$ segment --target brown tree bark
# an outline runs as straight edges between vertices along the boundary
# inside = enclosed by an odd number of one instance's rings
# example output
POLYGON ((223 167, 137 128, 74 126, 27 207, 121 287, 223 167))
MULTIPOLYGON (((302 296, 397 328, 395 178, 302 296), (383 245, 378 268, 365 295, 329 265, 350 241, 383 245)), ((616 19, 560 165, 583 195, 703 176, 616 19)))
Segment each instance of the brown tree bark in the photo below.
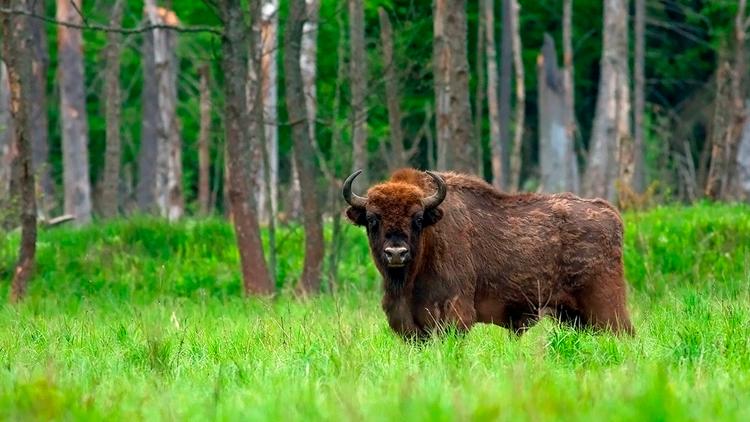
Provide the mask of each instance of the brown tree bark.
POLYGON ((646 15, 645 0, 635 0, 634 39, 634 123, 634 165, 632 185, 633 190, 639 193, 644 191, 646 185, 646 181, 644 157, 644 121, 645 99, 645 23, 646 15))
POLYGON ((300 61, 302 35, 306 12, 304 0, 290 0, 290 11, 285 30, 286 38, 286 49, 284 57, 284 67, 286 86, 286 100, 292 132, 296 163, 300 175, 305 231, 305 257, 302 277, 296 291, 304 295, 316 293, 320 290, 320 279, 324 250, 322 224, 316 192, 317 173, 314 163, 314 153, 309 137, 308 119, 306 110, 300 61))
POLYGON ((199 75, 200 79, 199 84, 199 106, 200 110, 198 148, 199 175, 198 192, 198 199, 201 215, 207 215, 211 213, 210 167, 210 146, 211 124, 211 95, 209 85, 209 65, 205 63, 199 67, 199 75))
POLYGON ((467 37, 466 6, 465 0, 433 0, 433 54, 436 102, 438 161, 444 161, 445 168, 471 173, 476 170, 472 125, 472 118, 469 97, 469 69, 467 55, 467 37))
MULTIPOLYGON (((120 116, 121 110, 120 65, 120 59, 122 47, 122 34, 110 31, 107 35, 105 79, 105 92, 106 146, 104 176, 102 188, 102 199, 101 210, 104 217, 109 219, 118 215, 119 196, 118 191, 121 162, 120 116)), ((121 26, 123 11, 123 0, 115 0, 110 17, 110 26, 117 27, 121 26)))
POLYGON ((156 180, 158 145, 159 109, 157 76, 154 53, 154 31, 148 31, 143 34, 142 54, 141 58, 143 79, 141 97, 141 108, 142 112, 140 138, 140 148, 138 158, 138 184, 136 193, 138 206, 141 212, 151 213, 156 211, 156 180))
POLYGON ((519 20, 520 9, 516 0, 511 0, 511 15, 513 60, 514 66, 516 102, 513 145, 512 152, 510 158, 510 167, 511 173, 510 187, 513 191, 517 191, 520 187, 521 161, 521 147, 524 129, 525 111, 525 81, 520 32, 520 18, 519 20))
MULTIPOLYGON (((367 152, 367 78, 367 66, 365 50, 365 30, 363 0, 348 0, 350 41, 351 54, 349 63, 350 68, 352 124, 353 170, 366 169, 368 165, 367 152)), ((366 189, 369 183, 366 171, 355 182, 355 189, 366 189)))
POLYGON ((247 75, 248 53, 247 31, 242 10, 242 2, 238 0, 223 0, 221 4, 222 18, 225 25, 225 34, 222 41, 222 68, 225 78, 224 92, 225 98, 225 137, 227 144, 227 161, 229 173, 229 183, 228 194, 240 255, 244 289, 246 294, 273 294, 274 286, 270 279, 263 252, 253 195, 250 186, 250 174, 254 164, 250 159, 250 138, 245 84, 247 75))
POLYGON ((577 167, 573 147, 573 139, 567 127, 568 112, 566 106, 566 96, 564 82, 564 71, 558 68, 556 51, 554 42, 550 35, 545 33, 542 53, 538 56, 537 67, 539 122, 539 147, 541 174, 541 187, 546 192, 560 192, 571 191, 575 189, 577 173, 577 167))
POLYGON ((263 54, 261 58, 261 67, 264 75, 262 79, 263 83, 261 88, 263 99, 266 150, 268 158, 268 176, 266 181, 268 200, 270 207, 270 218, 274 219, 278 211, 278 176, 279 172, 278 133, 278 59, 278 22, 279 0, 265 0, 262 11, 261 36, 263 47, 263 54))
MULTIPOLYGON (((495 34, 495 19, 494 0, 482 0, 482 9, 480 14, 484 15, 485 25, 485 38, 487 66, 487 96, 490 130, 491 161, 492 171, 492 184, 498 189, 503 189, 503 149, 501 143, 501 121, 499 112, 498 83, 498 73, 495 34)), ((506 28, 503 24, 503 36, 505 36, 506 28)))
POLYGON ((509 175, 510 154, 511 136, 511 107, 513 51, 513 35, 512 31, 513 23, 513 5, 511 0, 502 0, 502 15, 503 19, 501 43, 501 64, 499 86, 499 100, 500 158, 502 162, 500 178, 497 185, 502 189, 507 188, 509 175))
MULTIPOLYGON (((65 213, 74 216, 76 226, 90 223, 92 212, 88 149, 88 125, 85 96, 85 77, 83 69, 83 48, 81 30, 58 24, 58 78, 60 95, 63 156, 65 213)), ((76 10, 81 8, 82 0, 57 0, 57 20, 82 24, 82 18, 76 10)))
MULTIPOLYGON (((474 102, 474 135, 477 169, 477 174, 483 177, 484 173, 483 133, 485 93, 487 89, 487 82, 486 69, 487 63, 486 53, 487 49, 486 40, 487 24, 484 12, 483 0, 479 3, 479 9, 477 17, 476 52, 475 62, 476 84, 474 102)), ((489 1, 494 4, 494 0, 489 1)))
POLYGON ((580 177, 575 146, 575 142, 577 131, 577 124, 575 110, 574 66, 573 61, 572 36, 572 0, 564 0, 563 5, 563 67, 562 71, 565 108, 565 123, 566 135, 570 143, 570 147, 567 152, 569 156, 566 160, 569 166, 570 183, 566 189, 576 193, 580 192, 580 177))
POLYGON ((401 111, 399 91, 399 83, 394 59, 393 44, 393 33, 390 20, 386 11, 382 7, 378 9, 380 25, 380 36, 383 52, 386 100, 387 105, 391 148, 389 159, 389 165, 391 169, 403 168, 406 164, 406 159, 403 141, 403 131, 401 121, 401 111))
MULTIPOLYGON (((17 154, 15 140, 14 129, 12 125, 12 118, 10 108, 10 90, 9 77, 5 61, 0 60, 0 203, 6 210, 11 205, 7 202, 10 200, 11 168, 17 154)), ((0 220, 9 216, 1 215, 0 220)))
POLYGON ((599 197, 613 201, 616 195, 615 182, 618 177, 618 169, 622 186, 632 186, 632 138, 630 132, 630 108, 628 60, 628 0, 604 0, 604 30, 599 87, 585 180, 583 194, 588 197, 599 197))
MULTIPOLYGON (((176 32, 168 29, 159 28, 152 30, 154 62, 156 72, 158 108, 156 175, 156 203, 162 216, 167 218, 171 221, 178 219, 184 214, 184 201, 182 191, 182 151, 180 131, 176 110, 177 102, 177 81, 176 32)), ((162 24, 173 25, 179 25, 179 21, 173 11, 163 8, 157 7, 154 0, 146 0, 146 12, 150 23, 154 25, 162 24)))
MULTIPOLYGON (((31 140, 32 156, 32 162, 39 189, 40 198, 38 210, 42 216, 48 217, 54 206, 54 183, 51 175, 49 157, 48 125, 47 108, 47 73, 49 61, 47 33, 44 22, 38 19, 28 19, 30 35, 31 69, 33 82, 28 84, 27 90, 29 101, 29 121, 34 122, 29 128, 29 136, 31 140)), ((34 14, 41 15, 45 14, 43 1, 33 1, 31 3, 34 14)))
MULTIPOLYGON (((37 226, 37 218, 35 186, 32 158, 32 147, 28 129, 30 125, 27 119, 29 110, 28 99, 28 85, 32 76, 30 59, 27 53, 31 42, 31 34, 28 27, 28 18, 21 15, 0 14, 0 24, 3 55, 6 60, 10 92, 10 111, 14 124, 15 139, 17 140, 21 188, 21 217, 22 227, 21 242, 18 261, 15 267, 11 288, 10 302, 18 302, 24 297, 35 261, 37 226)), ((0 7, 7 8, 13 7, 22 10, 29 10, 27 0, 1 0, 0 7)))

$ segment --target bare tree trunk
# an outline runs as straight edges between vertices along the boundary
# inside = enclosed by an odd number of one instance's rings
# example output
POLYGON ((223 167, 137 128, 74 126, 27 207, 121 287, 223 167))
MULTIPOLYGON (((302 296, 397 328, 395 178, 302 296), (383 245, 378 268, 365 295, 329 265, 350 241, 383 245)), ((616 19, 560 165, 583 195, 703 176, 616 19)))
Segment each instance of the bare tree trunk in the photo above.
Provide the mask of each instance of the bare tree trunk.
POLYGON ((574 66, 573 61, 572 36, 572 0, 564 0, 563 9, 563 86, 565 98, 566 124, 567 137, 571 140, 572 145, 569 151, 570 155, 565 161, 570 163, 569 171, 570 169, 571 184, 569 189, 577 193, 580 191, 580 179, 577 156, 575 146, 575 141, 577 134, 577 124, 575 110, 574 66))
POLYGON ((498 186, 502 189, 507 188, 510 171, 508 171, 510 163, 509 155, 511 142, 511 104, 513 52, 513 35, 512 31, 513 21, 513 7, 512 0, 502 0, 502 15, 503 19, 501 43, 501 62, 499 94, 499 112, 500 146, 501 172, 498 186))
POLYGON ((210 146, 211 124, 211 94, 209 86, 209 67, 206 62, 199 67, 200 80, 199 85, 200 122, 198 144, 199 179, 198 188, 198 199, 201 215, 207 215, 211 213, 210 168, 210 146))
POLYGON ((513 148, 510 159, 511 175, 511 179, 510 188, 515 191, 520 188, 521 160, 521 147, 524 129, 525 111, 525 91, 524 70, 522 58, 522 52, 520 32, 519 6, 516 0, 511 0, 511 10, 512 44, 515 79, 516 102, 515 119, 515 128, 513 142, 513 148))
MULTIPOLYGON (((88 224, 91 220, 92 209, 88 149, 88 124, 85 97, 82 36, 80 30, 60 25, 58 25, 58 72, 61 107, 61 118, 62 132, 65 212, 74 216, 76 225, 88 224)), ((82 18, 76 10, 81 8, 82 0, 57 0, 57 20, 81 24, 82 18)))
POLYGON ((278 131, 278 76, 278 62, 277 58, 278 44, 278 22, 279 0, 265 0, 262 10, 261 19, 261 35, 263 47, 261 61, 262 70, 264 74, 262 88, 264 115, 266 150, 268 165, 267 171, 268 175, 266 183, 268 188, 267 193, 270 206, 270 219, 275 219, 278 211, 278 176, 279 172, 278 131))
POLYGON ((253 193, 250 188, 250 177, 254 164, 251 160, 251 139, 249 128, 246 92, 246 85, 248 57, 247 29, 244 23, 241 0, 222 0, 223 20, 225 24, 225 35, 223 39, 222 66, 225 78, 225 125, 227 148, 227 160, 229 172, 229 199, 241 262, 245 294, 272 294, 274 290, 264 258, 253 193))
MULTIPOLYGON (((489 66, 486 56, 487 49, 486 36, 488 25, 484 11, 485 7, 482 0, 479 5, 479 9, 477 17, 476 57, 475 61, 476 83, 474 114, 474 136, 477 167, 477 174, 484 177, 484 166, 483 145, 482 141, 483 135, 483 125, 485 94, 487 87, 486 66, 489 66)), ((493 38, 494 40, 494 26, 492 26, 493 38)), ((494 0, 490 0, 490 4, 494 4, 494 0)), ((492 124, 490 116, 490 125, 492 124)))
POLYGON ((434 0, 433 15, 433 52, 437 114, 438 159, 444 158, 445 167, 466 172, 474 172, 476 168, 475 162, 474 143, 472 139, 472 120, 468 86, 469 70, 467 55, 467 37, 466 6, 465 0, 434 0))
MULTIPOLYGON (((13 127, 18 146, 20 165, 22 234, 18 261, 15 268, 10 295, 10 302, 17 302, 24 297, 34 264, 36 249, 37 217, 34 174, 32 160, 32 146, 28 131, 29 125, 27 119, 29 107, 27 103, 28 97, 28 79, 32 75, 28 52, 31 34, 28 28, 28 18, 20 15, 0 14, 0 27, 2 31, 3 55, 6 59, 10 91, 10 110, 14 123, 13 127)), ((16 9, 28 10, 27 0, 1 0, 0 7, 10 8, 11 2, 16 9)))
POLYGON ((623 186, 631 186, 632 168, 632 141, 629 122, 630 108, 628 62, 628 0, 605 0, 604 9, 604 37, 602 51, 601 68, 597 102, 583 194, 589 197, 600 197, 613 201, 616 195, 615 182, 618 176, 618 168, 623 186), (622 160, 618 159, 618 155, 622 155, 622 160))
POLYGON ((573 150, 573 140, 566 128, 568 115, 566 105, 564 87, 564 72, 558 68, 556 52, 553 39, 545 32, 543 49, 537 60, 538 72, 539 142, 541 177, 541 185, 543 190, 547 192, 562 192, 574 190, 575 182, 574 178, 576 165, 573 150))
POLYGON ((385 86, 389 125, 390 131, 391 153, 389 165, 392 169, 396 168, 400 168, 406 165, 406 160, 403 141, 403 131, 401 123, 401 113, 399 93, 399 83, 394 59, 393 46, 393 35, 391 23, 386 11, 382 7, 378 9, 380 24, 380 35, 383 51, 383 57, 385 68, 385 86))
MULTIPOLYGON (((361 169, 366 170, 368 164, 367 155, 367 67, 365 49, 365 36, 363 0, 348 0, 349 14, 350 48, 351 48, 350 67, 352 122, 353 166, 353 170, 361 169)), ((366 171, 355 182, 355 189, 365 189, 368 185, 368 172, 366 171)))
POLYGON ((286 26, 286 49, 284 57, 284 66, 286 86, 286 100, 291 126, 297 166, 300 175, 305 229, 305 255, 303 273, 297 291, 304 295, 316 293, 320 290, 320 279, 322 263, 324 256, 324 249, 322 223, 316 193, 316 184, 317 176, 314 161, 314 153, 310 140, 300 60, 301 52, 301 43, 306 12, 304 0, 291 0, 289 16, 286 26))
MULTIPOLYGON (((750 201, 750 119, 746 119, 744 123, 742 134, 738 148, 737 161, 737 193, 738 199, 745 201, 750 201)), ((745 110, 750 109, 750 100, 746 100, 745 105, 745 110)))
MULTIPOLYGON (((16 153, 15 137, 10 107, 10 92, 9 77, 5 61, 0 60, 0 205, 7 209, 9 205, 10 189, 12 164, 15 159, 16 153)), ((6 218, 6 215, 0 215, 0 219, 6 218)))
POLYGON ((731 66, 722 53, 719 58, 719 64, 716 75, 716 93, 714 103, 714 117, 712 122, 711 145, 711 160, 705 188, 706 196, 714 200, 722 199, 726 176, 726 171, 729 164, 728 139, 730 135, 731 119, 727 111, 731 106, 731 66))
POLYGON ((142 111, 139 154, 138 159, 138 183, 136 196, 140 212, 156 212, 156 183, 158 144, 159 108, 157 76, 154 53, 154 30, 143 33, 142 55, 141 60, 143 68, 143 80, 141 98, 141 107, 142 111))
MULTIPOLYGON (((107 36, 105 80, 106 136, 106 148, 101 210, 104 217, 109 218, 117 216, 119 201, 118 197, 121 162, 120 115, 121 100, 120 75, 120 58, 122 46, 122 34, 115 32, 108 32, 107 36)), ((123 0, 115 0, 110 17, 110 26, 115 27, 121 26, 123 10, 123 0)))
MULTIPOLYGON (((44 22, 38 19, 29 19, 28 24, 31 35, 30 41, 32 82, 27 85, 29 112, 29 121, 35 123, 29 126, 29 134, 31 141, 33 167, 41 195, 38 211, 43 217, 48 217, 54 205, 54 183, 50 172, 49 154, 47 104, 47 74, 49 59, 46 28, 44 22)), ((33 12, 40 16, 45 14, 43 1, 33 1, 32 6, 33 12)))
POLYGON ((635 0, 635 16, 634 41, 635 45, 634 60, 634 160, 633 189, 637 192, 643 192, 646 186, 646 181, 644 157, 644 120, 645 98, 645 23, 646 15, 645 0, 635 0))
MULTIPOLYGON (((494 0, 482 0, 482 11, 479 13, 485 16, 485 27, 487 70, 487 95, 490 129, 490 144, 491 148, 492 182, 493 186, 499 189, 503 189, 503 149, 501 143, 501 122, 499 112, 497 56, 496 52, 494 10, 494 0)), ((505 36, 506 28, 503 24, 503 36, 505 36)))
MULTIPOLYGON (((176 32, 168 29, 153 29, 154 61, 157 80, 158 116, 157 137, 156 202, 162 216, 167 218, 171 221, 178 219, 184 214, 184 203, 182 191, 181 139, 176 110, 177 100, 177 79, 176 32)), ((174 11, 156 7, 155 0, 146 0, 146 10, 151 24, 180 25, 174 11)))

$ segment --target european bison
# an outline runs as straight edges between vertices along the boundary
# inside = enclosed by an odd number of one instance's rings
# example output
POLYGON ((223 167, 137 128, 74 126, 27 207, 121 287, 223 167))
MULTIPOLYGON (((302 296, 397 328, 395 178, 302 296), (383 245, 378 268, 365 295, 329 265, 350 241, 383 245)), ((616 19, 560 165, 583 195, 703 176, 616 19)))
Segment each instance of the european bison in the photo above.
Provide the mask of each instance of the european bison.
POLYGON ((343 186, 343 195, 349 205, 346 215, 355 225, 366 226, 372 257, 384 280, 385 291, 382 305, 392 329, 406 338, 421 338, 450 325, 464 332, 477 322, 492 323, 508 328, 520 334, 548 314, 568 324, 634 334, 626 306, 626 285, 623 277, 622 248, 623 225, 618 212, 603 199, 582 199, 569 193, 551 195, 502 193, 478 178, 453 172, 439 173, 402 169, 393 173, 389 181, 371 187, 364 198, 352 193, 351 183, 361 170, 349 175, 343 186))

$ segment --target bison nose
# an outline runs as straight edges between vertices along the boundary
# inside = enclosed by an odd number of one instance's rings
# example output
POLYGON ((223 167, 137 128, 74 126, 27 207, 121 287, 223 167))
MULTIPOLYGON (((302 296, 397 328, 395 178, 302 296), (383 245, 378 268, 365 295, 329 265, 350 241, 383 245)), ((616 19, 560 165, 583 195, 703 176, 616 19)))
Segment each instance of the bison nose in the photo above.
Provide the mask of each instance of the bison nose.
POLYGON ((384 250, 387 261, 390 266, 400 266, 405 264, 409 257, 408 249, 405 247, 386 247, 384 250))

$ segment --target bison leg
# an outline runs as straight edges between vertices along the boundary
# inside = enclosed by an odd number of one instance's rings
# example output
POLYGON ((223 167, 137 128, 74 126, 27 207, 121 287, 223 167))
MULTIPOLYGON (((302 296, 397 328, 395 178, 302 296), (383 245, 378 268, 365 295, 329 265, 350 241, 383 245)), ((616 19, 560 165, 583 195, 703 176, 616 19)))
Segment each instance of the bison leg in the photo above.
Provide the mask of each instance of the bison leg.
POLYGON ((523 335, 526 331, 534 326, 540 319, 538 313, 531 312, 531 309, 526 312, 521 312, 515 313, 510 316, 508 324, 508 328, 514 333, 519 336, 523 335))
POLYGON ((630 320, 626 305, 626 289, 623 276, 614 274, 608 274, 591 283, 587 283, 577 296, 578 314, 583 325, 599 330, 609 330, 617 334, 625 334, 634 335, 635 332, 630 320))
POLYGON ((425 332, 436 333, 441 333, 452 329, 459 333, 465 333, 473 326, 476 321, 476 315, 472 301, 456 296, 441 302, 436 302, 426 305, 421 306, 421 310, 418 312, 417 319, 425 332))

